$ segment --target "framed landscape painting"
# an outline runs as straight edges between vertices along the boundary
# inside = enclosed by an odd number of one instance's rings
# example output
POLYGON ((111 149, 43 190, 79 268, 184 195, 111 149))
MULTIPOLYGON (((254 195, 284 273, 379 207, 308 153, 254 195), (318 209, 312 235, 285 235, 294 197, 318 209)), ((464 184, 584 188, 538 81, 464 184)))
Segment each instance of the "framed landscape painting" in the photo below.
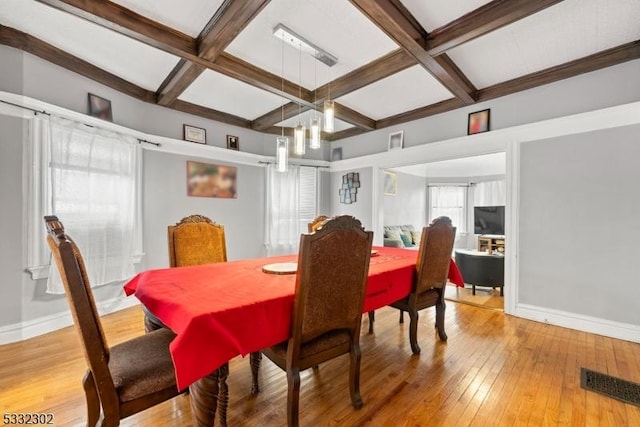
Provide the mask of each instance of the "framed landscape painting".
POLYGON ((210 164, 191 161, 187 161, 187 194, 191 197, 233 198, 237 197, 236 183, 237 175, 237 168, 229 166, 210 164))

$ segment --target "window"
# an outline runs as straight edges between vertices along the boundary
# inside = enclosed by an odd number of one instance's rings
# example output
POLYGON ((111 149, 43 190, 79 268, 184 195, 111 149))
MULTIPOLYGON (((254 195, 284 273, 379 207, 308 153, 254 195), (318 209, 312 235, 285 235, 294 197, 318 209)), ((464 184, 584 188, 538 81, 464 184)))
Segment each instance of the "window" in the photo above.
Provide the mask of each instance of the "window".
POLYGON ((450 218, 458 233, 466 233, 466 205, 467 187, 459 185, 435 185, 429 187, 429 222, 440 216, 446 216, 450 218))
POLYGON ((300 184, 299 189, 300 193, 299 198, 299 223, 300 230, 299 234, 307 232, 309 223, 317 216, 317 200, 318 176, 317 168, 313 167, 300 167, 300 184))
POLYGON ((140 222, 140 147, 134 138, 86 126, 67 120, 55 118, 37 118, 32 120, 30 149, 28 155, 31 172, 29 211, 29 271, 34 279, 48 277, 47 290, 51 293, 64 293, 56 269, 49 266, 49 250, 46 246, 42 223, 43 216, 50 213, 58 216, 81 250, 85 259, 91 284, 97 286, 126 279, 132 276, 134 259, 141 255, 142 237, 140 222))
POLYGON ((265 244, 268 254, 273 255, 295 253, 298 249, 300 235, 306 232, 308 224, 317 215, 318 179, 317 168, 291 165, 286 172, 278 172, 273 165, 268 165, 266 169, 267 179, 266 215, 265 234, 265 244))

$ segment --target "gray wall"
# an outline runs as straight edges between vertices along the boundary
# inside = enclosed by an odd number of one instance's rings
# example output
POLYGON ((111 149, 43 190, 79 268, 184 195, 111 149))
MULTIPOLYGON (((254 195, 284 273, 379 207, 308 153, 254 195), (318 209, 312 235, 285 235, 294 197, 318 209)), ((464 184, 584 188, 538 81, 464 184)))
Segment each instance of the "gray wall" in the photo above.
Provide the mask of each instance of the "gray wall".
POLYGON ((640 181, 640 126, 637 125, 525 143, 521 147, 519 225, 519 285, 518 302, 640 326, 640 287, 637 282, 640 275, 637 246, 640 239, 640 193, 637 188, 640 181))
POLYGON ((191 214, 202 214, 225 226, 228 260, 264 256, 264 212, 265 208, 264 195, 264 168, 256 166, 226 164, 238 167, 237 184, 237 199, 231 199, 192 197, 187 197, 185 179, 187 159, 212 163, 211 159, 201 159, 150 151, 146 151, 144 157, 144 239, 146 268, 168 267, 167 234, 167 225, 176 223, 182 218, 191 214))
POLYGON ((0 45, 0 90, 3 91, 15 93, 22 93, 23 85, 23 53, 20 51, 15 49, 0 45))
POLYGON ((373 206, 373 168, 364 168, 331 173, 331 186, 330 190, 331 210, 331 215, 350 215, 360 220, 364 227, 368 230, 374 229, 372 216, 373 206), (359 173, 360 185, 358 189, 356 203, 348 204, 340 203, 339 190, 342 184, 342 176, 350 172, 355 172, 359 173))
POLYGON ((640 100, 640 85, 637 80, 640 73, 640 59, 518 93, 423 119, 386 128, 331 143, 333 147, 342 147, 344 159, 380 152, 387 151, 389 133, 404 130, 404 146, 408 147, 467 135, 467 120, 469 112, 491 108, 491 129, 495 130, 603 108, 632 102, 640 100))
POLYGON ((400 225, 409 224, 414 226, 417 230, 426 225, 427 219, 427 180, 423 177, 402 173, 396 173, 397 177, 397 195, 383 195, 384 217, 384 225, 400 225))
POLYGON ((0 227, 0 269, 2 275, 0 282, 0 325, 15 323, 21 321, 21 292, 22 294, 24 244, 22 222, 23 213, 22 180, 22 161, 23 119, 0 115, 0 204, 1 208, 0 227))

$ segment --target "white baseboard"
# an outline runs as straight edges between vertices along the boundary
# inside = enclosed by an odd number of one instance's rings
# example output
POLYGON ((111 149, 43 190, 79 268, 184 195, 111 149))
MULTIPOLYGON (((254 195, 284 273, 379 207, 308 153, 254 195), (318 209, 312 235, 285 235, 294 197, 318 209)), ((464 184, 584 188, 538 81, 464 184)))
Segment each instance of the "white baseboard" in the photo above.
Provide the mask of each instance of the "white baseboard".
MULTIPOLYGON (((27 339, 51 332, 74 324, 70 310, 63 312, 26 321, 0 327, 0 345, 19 341, 27 339)), ((105 315, 130 307, 140 304, 138 299, 134 297, 124 297, 124 296, 107 300, 96 304, 100 315, 105 315)))
POLYGON ((640 343, 640 326, 619 322, 573 313, 530 305, 524 304, 517 304, 514 315, 523 318, 581 331, 633 342, 640 343))

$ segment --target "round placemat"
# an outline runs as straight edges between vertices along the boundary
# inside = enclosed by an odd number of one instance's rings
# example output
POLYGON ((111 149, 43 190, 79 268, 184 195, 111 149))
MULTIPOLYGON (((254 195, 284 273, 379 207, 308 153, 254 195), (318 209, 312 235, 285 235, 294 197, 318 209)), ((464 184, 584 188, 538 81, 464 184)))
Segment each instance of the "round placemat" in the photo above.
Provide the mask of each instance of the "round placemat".
POLYGON ((297 271, 297 263, 291 262, 287 263, 275 263, 264 265, 262 268, 262 272, 270 274, 277 274, 281 275, 290 274, 295 274, 297 271))

